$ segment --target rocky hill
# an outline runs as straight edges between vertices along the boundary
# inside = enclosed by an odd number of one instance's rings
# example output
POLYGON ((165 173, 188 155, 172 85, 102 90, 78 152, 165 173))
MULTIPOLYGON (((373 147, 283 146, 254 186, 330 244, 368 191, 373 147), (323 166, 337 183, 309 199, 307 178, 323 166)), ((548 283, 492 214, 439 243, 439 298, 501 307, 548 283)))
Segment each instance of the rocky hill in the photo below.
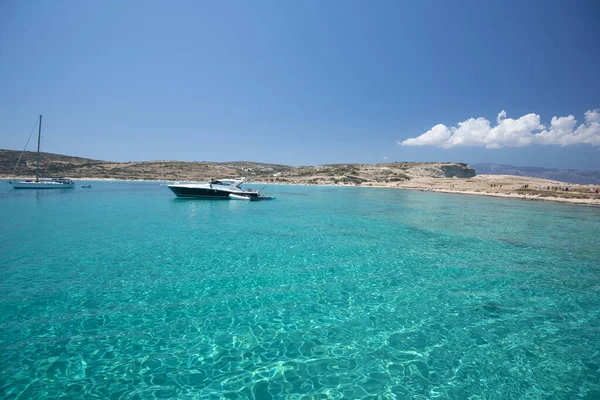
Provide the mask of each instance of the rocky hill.
MULTIPOLYGON (((475 170, 466 164, 446 162, 442 163, 398 162, 379 164, 338 164, 295 167, 283 165, 242 161, 224 162, 200 162, 164 161, 118 162, 103 161, 41 152, 40 161, 40 170, 42 176, 67 176, 73 178, 94 178, 181 181, 201 181, 216 178, 229 178, 245 176, 248 180, 268 182, 321 184, 326 183, 350 183, 359 184, 400 182, 422 177, 445 178, 467 178, 475 176, 475 170)), ((8 150, 0 150, 0 176, 10 177, 20 155, 20 151, 8 150)), ((15 173, 19 177, 30 177, 35 175, 36 152, 25 152, 15 173)))
POLYGON ((444 178, 467 178, 475 176, 475 172, 468 164, 458 163, 412 162, 392 162, 394 163, 370 164, 333 164, 329 165, 296 167, 282 172, 271 178, 281 182, 318 184, 329 183, 387 183, 408 181, 412 179, 421 177, 444 178))
POLYGON ((481 163, 473 165, 478 174, 503 175, 525 176, 541 178, 551 180, 581 184, 600 184, 600 171, 590 170, 555 169, 536 167, 521 167, 510 165, 487 163, 481 163))

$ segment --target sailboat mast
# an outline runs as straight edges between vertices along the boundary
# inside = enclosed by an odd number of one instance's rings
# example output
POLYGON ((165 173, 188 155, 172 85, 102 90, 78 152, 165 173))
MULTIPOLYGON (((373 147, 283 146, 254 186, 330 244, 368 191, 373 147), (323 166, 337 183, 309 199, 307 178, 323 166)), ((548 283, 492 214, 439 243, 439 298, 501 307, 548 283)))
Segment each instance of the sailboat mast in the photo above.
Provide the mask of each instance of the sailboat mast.
POLYGON ((38 137, 37 157, 36 164, 36 182, 39 182, 39 171, 40 151, 40 143, 41 133, 42 119, 42 115, 40 115, 39 118, 38 137))

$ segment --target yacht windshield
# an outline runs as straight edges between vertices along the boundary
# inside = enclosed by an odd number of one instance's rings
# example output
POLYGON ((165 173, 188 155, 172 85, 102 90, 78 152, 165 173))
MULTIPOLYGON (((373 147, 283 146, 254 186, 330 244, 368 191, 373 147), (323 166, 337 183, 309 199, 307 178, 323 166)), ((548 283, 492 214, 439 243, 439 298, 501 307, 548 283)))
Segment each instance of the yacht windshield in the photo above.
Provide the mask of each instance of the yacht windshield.
POLYGON ((230 186, 234 184, 236 182, 234 181, 230 181, 222 180, 220 181, 212 181, 211 183, 215 185, 230 186))
POLYGON ((225 186, 238 187, 238 189, 243 182, 243 180, 235 179, 222 179, 220 180, 214 180, 210 181, 211 186, 212 185, 218 185, 225 186))

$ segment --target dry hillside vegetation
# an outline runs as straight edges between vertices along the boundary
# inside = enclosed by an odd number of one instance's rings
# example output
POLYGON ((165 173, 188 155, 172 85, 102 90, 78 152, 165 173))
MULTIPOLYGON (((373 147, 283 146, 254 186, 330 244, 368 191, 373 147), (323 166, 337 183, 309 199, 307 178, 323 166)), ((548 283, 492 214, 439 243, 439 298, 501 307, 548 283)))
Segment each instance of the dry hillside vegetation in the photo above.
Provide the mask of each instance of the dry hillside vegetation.
MULTIPOLYGON (((117 162, 102 161, 47 153, 41 153, 40 166, 42 176, 64 176, 72 178, 177 181, 205 181, 210 179, 246 177, 248 182, 324 185, 353 185, 402 188, 456 193, 555 201, 595 205, 600 205, 600 185, 580 185, 529 177, 505 175, 477 175, 474 169, 463 163, 441 162, 399 162, 376 164, 336 164, 298 167, 252 162, 193 162, 171 161, 117 162), (563 191, 566 186, 570 191, 563 191)), ((9 178, 20 155, 18 151, 0 150, 0 177, 9 178)), ((16 172, 15 177, 28 178, 35 176, 36 153, 26 151, 16 172)))
MULTIPOLYGON (((456 163, 427 163, 399 162, 380 164, 339 164, 295 167, 283 165, 249 162, 193 162, 171 161, 112 162, 46 153, 41 153, 40 162, 40 173, 45 176, 64 176, 75 178, 187 181, 202 181, 210 179, 244 177, 251 181, 308 184, 370 184, 402 182, 421 177, 448 178, 463 178, 475 176, 475 171, 466 164, 456 163)), ((10 176, 21 152, 8 150, 0 150, 0 175, 6 177, 10 176)), ((20 177, 30 177, 35 175, 36 153, 26 151, 14 175, 20 177)))

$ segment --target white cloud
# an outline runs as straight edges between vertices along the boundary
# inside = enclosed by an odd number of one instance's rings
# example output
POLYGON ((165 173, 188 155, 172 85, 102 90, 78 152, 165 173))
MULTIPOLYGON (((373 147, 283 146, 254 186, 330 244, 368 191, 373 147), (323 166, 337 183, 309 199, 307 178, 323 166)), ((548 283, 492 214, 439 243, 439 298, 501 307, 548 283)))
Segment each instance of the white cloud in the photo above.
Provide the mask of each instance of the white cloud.
POLYGON ((557 144, 563 146, 578 144, 589 144, 593 146, 600 146, 600 114, 599 110, 585 112, 585 123, 575 128, 576 124, 576 120, 573 116, 563 117, 552 117, 550 130, 545 130, 536 135, 540 143, 545 144, 557 144))
POLYGON ((447 141, 451 134, 450 130, 446 126, 442 124, 438 124, 431 129, 427 132, 416 138, 410 138, 400 143, 403 145, 427 145, 431 146, 440 145, 447 141))
POLYGON ((388 156, 386 156, 382 157, 383 160, 387 160, 388 158, 388 156))
POLYGON ((442 124, 436 125, 428 131, 417 137, 398 142, 399 145, 408 146, 436 146, 444 148, 450 148, 463 146, 493 148, 510 147, 519 147, 535 144, 562 145, 587 144, 600 147, 600 110, 590 110, 585 113, 585 122, 578 126, 574 116, 562 117, 553 117, 549 129, 542 125, 538 114, 528 114, 516 119, 507 118, 507 112, 503 110, 497 116, 497 124, 492 127, 490 121, 484 118, 472 118, 458 123, 456 127, 448 127, 442 124))

